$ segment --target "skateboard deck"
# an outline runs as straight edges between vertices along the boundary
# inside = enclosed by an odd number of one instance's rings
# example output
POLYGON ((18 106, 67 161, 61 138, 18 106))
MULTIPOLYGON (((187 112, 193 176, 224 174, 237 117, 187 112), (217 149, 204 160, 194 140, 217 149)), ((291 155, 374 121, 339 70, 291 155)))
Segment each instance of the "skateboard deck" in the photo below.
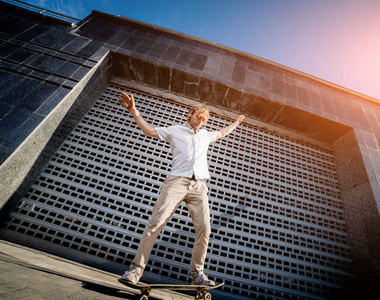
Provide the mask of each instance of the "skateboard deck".
POLYGON ((139 289, 141 294, 140 300, 148 300, 150 293, 152 289, 157 289, 180 290, 196 290, 197 294, 194 300, 211 300, 212 298, 211 294, 207 291, 209 290, 217 288, 223 285, 224 283, 219 284, 214 286, 194 285, 167 284, 146 284, 140 283, 134 284, 128 281, 124 280, 120 278, 118 281, 123 284, 127 286, 135 289, 139 289))

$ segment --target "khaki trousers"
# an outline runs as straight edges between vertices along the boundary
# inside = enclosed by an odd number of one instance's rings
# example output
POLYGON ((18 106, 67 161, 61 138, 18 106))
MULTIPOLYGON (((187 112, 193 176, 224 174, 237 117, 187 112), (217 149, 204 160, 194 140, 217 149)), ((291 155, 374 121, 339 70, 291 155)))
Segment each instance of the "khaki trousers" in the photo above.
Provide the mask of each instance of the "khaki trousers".
POLYGON ((149 260, 152 249, 159 234, 181 203, 184 200, 192 218, 195 230, 195 238, 190 269, 192 272, 203 271, 204 262, 206 257, 209 238, 211 232, 209 204, 208 199, 208 189, 204 180, 194 180, 184 177, 168 176, 163 185, 159 196, 154 206, 152 214, 143 234, 134 260, 131 264, 140 267, 144 269, 149 260))

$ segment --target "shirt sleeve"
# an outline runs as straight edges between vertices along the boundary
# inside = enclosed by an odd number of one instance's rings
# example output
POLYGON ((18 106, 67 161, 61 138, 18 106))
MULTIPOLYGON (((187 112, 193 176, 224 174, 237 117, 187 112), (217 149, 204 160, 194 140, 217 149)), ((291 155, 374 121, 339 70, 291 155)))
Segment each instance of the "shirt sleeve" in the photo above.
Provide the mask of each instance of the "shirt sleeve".
POLYGON ((217 135, 218 131, 208 131, 207 134, 208 137, 210 142, 211 143, 215 142, 217 139, 217 135))
POLYGON ((174 126, 170 126, 168 127, 157 127, 155 128, 158 135, 159 140, 160 140, 164 141, 169 142, 172 134, 172 127, 174 126))

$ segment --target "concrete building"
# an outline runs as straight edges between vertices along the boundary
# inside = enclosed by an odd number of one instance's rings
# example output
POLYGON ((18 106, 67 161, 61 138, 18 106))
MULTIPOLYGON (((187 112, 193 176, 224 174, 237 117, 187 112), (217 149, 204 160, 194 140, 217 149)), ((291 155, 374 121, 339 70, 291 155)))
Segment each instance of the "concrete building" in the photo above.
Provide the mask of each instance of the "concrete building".
MULTIPOLYGON (((55 253, 115 272, 123 272, 131 261, 163 179, 168 172, 170 157, 167 145, 143 135, 125 109, 117 103, 117 95, 123 91, 134 94, 140 110, 152 125, 163 126, 185 121, 188 106, 201 101, 213 111, 207 128, 222 128, 241 112, 247 116, 246 122, 233 133, 210 148, 209 159, 212 178, 209 182, 212 232, 206 264, 210 277, 225 281, 224 287, 212 293, 215 299, 311 299, 336 299, 378 292, 380 265, 380 151, 380 101, 261 58, 190 36, 127 18, 94 11, 82 21, 50 12, 39 13, 37 8, 29 6, 22 8, 0 1, 0 138, 1 160, 0 174, 1 220, 0 237, 55 253)), ((192 223, 185 206, 181 206, 158 239, 144 277, 147 282, 187 282, 193 239, 192 223)))

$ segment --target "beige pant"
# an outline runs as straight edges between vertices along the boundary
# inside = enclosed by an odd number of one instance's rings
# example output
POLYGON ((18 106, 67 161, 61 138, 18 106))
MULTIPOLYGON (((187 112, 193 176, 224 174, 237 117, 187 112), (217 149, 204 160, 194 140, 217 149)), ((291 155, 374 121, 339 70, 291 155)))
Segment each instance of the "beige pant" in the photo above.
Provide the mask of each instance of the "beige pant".
POLYGON ((210 216, 208 198, 208 189, 205 181, 199 180, 193 180, 184 177, 168 176, 163 185, 159 196, 154 206, 152 214, 143 234, 134 261, 133 259, 132 265, 144 268, 148 262, 151 251, 159 234, 166 224, 170 219, 182 201, 185 201, 193 221, 195 230, 195 239, 190 268, 192 272, 198 271, 202 271, 206 256, 209 238, 211 232, 210 221, 210 216))

